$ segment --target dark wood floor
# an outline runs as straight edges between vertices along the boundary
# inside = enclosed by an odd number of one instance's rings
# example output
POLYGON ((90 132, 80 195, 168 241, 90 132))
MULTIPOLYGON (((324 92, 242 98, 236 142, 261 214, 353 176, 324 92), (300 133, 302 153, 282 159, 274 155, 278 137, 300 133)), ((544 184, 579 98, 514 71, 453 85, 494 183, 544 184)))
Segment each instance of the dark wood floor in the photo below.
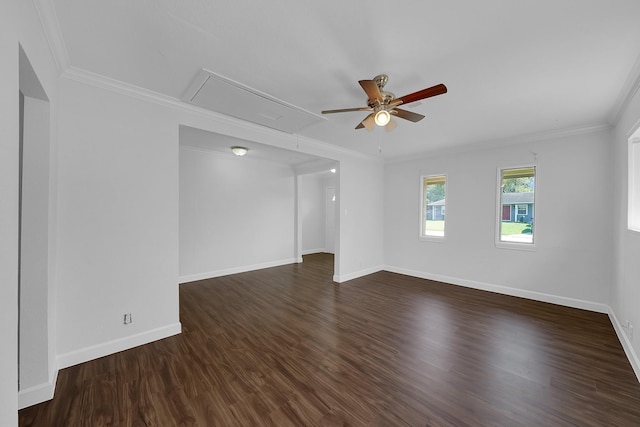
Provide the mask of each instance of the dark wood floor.
POLYGON ((278 267, 182 285, 179 292, 183 334, 60 371, 54 400, 20 411, 20 426, 183 426, 636 426, 640 425, 640 386, 606 315, 463 288, 385 272, 381 272, 340 285, 331 282, 333 259, 329 254, 306 256, 303 264, 278 267))

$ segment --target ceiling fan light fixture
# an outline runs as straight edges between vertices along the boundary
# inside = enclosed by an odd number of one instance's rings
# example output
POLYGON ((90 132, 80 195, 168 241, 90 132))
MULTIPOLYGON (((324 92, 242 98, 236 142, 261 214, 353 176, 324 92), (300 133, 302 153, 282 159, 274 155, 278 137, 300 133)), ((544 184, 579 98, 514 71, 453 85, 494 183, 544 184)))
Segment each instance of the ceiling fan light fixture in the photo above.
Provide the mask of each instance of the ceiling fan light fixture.
POLYGON ((233 146, 232 148, 231 146, 231 151, 237 156, 243 156, 247 154, 248 150, 246 147, 237 146, 233 146))
POLYGON ((389 77, 383 74, 377 76, 372 80, 359 80, 358 82, 367 96, 367 106, 352 108, 328 110, 323 110, 321 114, 328 114, 358 111, 368 111, 370 112, 354 129, 367 129, 370 133, 375 126, 385 127, 387 131, 394 129, 397 125, 392 119, 392 115, 398 118, 412 122, 418 122, 426 116, 397 107, 403 106, 429 98, 447 93, 448 89, 443 83, 427 88, 396 98, 394 94, 383 89, 389 77))
POLYGON ((379 110, 375 115, 375 121, 376 125, 381 126, 386 126, 389 122, 391 118, 391 116, 389 112, 385 110, 379 110))

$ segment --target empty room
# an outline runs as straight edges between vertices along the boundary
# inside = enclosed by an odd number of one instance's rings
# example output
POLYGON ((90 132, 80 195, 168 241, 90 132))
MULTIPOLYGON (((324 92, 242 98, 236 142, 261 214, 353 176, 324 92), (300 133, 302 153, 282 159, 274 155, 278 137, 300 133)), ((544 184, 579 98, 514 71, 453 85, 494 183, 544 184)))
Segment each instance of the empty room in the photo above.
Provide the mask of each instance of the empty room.
POLYGON ((337 2, 171 0, 5 0, 0 7, 0 236, 0 426, 640 426, 640 70, 640 3, 634 0, 580 1, 337 2))

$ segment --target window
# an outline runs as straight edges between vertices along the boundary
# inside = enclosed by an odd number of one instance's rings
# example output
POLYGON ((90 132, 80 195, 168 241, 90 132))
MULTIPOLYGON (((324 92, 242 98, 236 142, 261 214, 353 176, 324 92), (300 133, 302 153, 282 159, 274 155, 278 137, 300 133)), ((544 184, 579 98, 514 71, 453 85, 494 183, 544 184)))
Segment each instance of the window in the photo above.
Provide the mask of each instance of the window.
POLYGON ((534 241, 535 183, 536 166, 525 166, 516 168, 500 169, 498 177, 499 184, 498 211, 498 243, 531 245, 534 241))
POLYGON ((436 176, 425 176, 421 177, 421 237, 428 237, 444 238, 445 234, 445 205, 446 183, 446 176, 442 175, 436 176))
POLYGON ((640 127, 634 133, 629 140, 629 145, 628 182, 628 216, 627 220, 628 224, 628 229, 631 230, 640 232, 640 146, 640 127))

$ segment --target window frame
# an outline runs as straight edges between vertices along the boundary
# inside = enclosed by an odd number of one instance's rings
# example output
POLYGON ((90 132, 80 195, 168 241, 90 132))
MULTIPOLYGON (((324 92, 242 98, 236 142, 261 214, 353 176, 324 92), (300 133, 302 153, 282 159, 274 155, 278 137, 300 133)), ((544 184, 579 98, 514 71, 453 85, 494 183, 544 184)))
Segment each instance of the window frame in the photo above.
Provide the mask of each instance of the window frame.
POLYGON ((640 127, 637 127, 628 140, 628 173, 627 210, 627 230, 633 232, 640 233, 640 195, 637 194, 640 190, 640 127))
POLYGON ((425 202, 426 191, 424 183, 426 179, 433 178, 444 178, 444 185, 445 203, 443 206, 445 213, 447 203, 446 201, 448 189, 448 176, 444 172, 439 174, 421 174, 419 187, 420 191, 419 204, 419 216, 420 220, 419 233, 419 239, 423 241, 429 241, 442 242, 446 240, 447 232, 447 226, 446 215, 444 221, 443 235, 431 235, 425 234, 425 227, 427 219, 427 206, 425 202))
MULTIPOLYGON (((502 166, 497 168, 496 195, 495 247, 502 249, 509 249, 533 251, 537 250, 536 225, 537 212, 539 211, 537 204, 537 196, 539 185, 539 167, 536 162, 511 166, 502 166), (519 242, 505 241, 501 239, 502 209, 502 183, 503 171, 509 170, 526 169, 534 168, 534 192, 533 208, 534 216, 532 219, 532 242, 519 242)), ((517 219, 520 204, 515 204, 515 214, 514 218, 517 219)), ((528 215, 529 212, 527 204, 524 204, 528 215)))

